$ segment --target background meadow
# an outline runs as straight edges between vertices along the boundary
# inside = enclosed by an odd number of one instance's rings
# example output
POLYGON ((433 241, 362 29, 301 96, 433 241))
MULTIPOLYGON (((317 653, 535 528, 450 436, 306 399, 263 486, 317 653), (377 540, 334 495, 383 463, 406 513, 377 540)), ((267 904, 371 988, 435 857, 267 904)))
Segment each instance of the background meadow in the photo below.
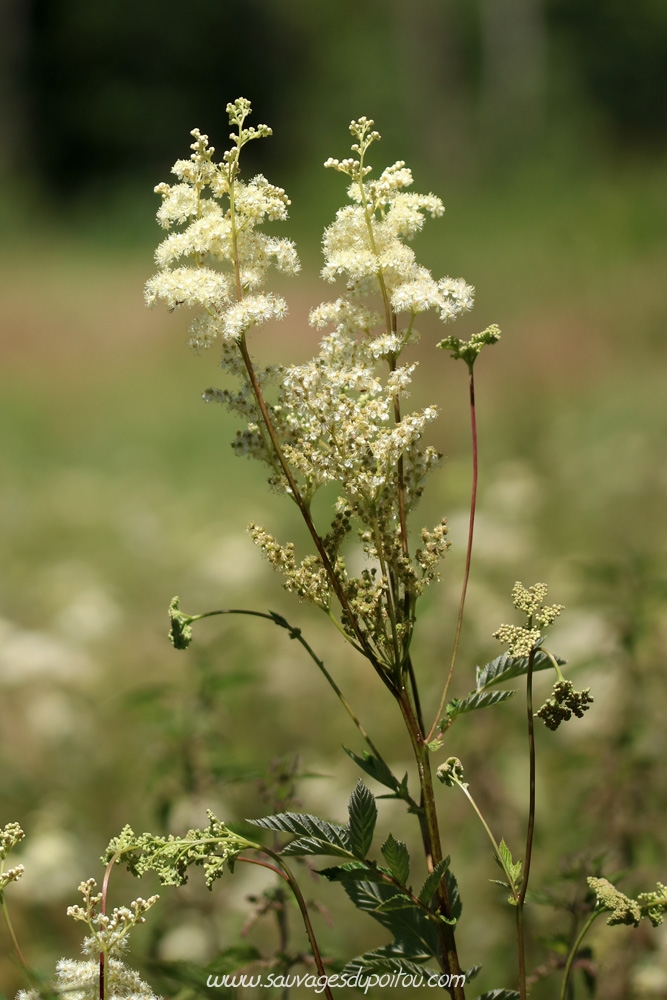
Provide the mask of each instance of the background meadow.
MULTIPOLYGON (((0 824, 17 819, 26 831, 24 881, 7 893, 27 959, 47 975, 58 957, 79 952, 79 929, 63 915, 81 879, 101 875, 100 852, 125 823, 158 832, 202 825, 207 805, 229 822, 260 815, 293 793, 307 809, 341 820, 358 774, 339 746, 360 750, 357 734, 302 651, 268 623, 221 617, 201 624, 191 650, 176 653, 166 639, 168 602, 177 593, 186 612, 228 607, 272 608, 302 627, 398 770, 409 752, 379 686, 311 610, 291 599, 244 532, 250 519, 282 538, 306 542, 292 510, 265 487, 262 470, 232 456, 233 419, 200 399, 202 389, 220 384, 215 348, 198 356, 186 346, 186 316, 145 310, 141 296, 159 237, 152 188, 186 152, 195 124, 226 148, 225 102, 244 94, 275 137, 254 147, 245 172, 262 171, 292 197, 291 226, 305 269, 301 279, 282 283, 291 316, 251 338, 258 359, 304 361, 316 349, 307 310, 332 294, 318 277, 320 233, 344 198, 344 182, 320 166, 327 156, 345 156, 351 117, 372 115, 383 137, 371 160, 378 169, 400 156, 413 168, 416 190, 438 193, 448 210, 417 239, 417 254, 438 274, 461 275, 477 287, 477 308, 450 331, 462 337, 497 321, 504 338, 477 366, 481 475, 477 542, 455 695, 474 684, 474 667, 500 652, 490 633, 508 616, 513 582, 543 579, 566 609, 550 644, 570 661, 575 687, 590 686, 596 703, 582 722, 539 734, 538 836, 534 880, 569 905, 577 894, 569 874, 602 854, 606 873, 629 870, 623 886, 631 895, 665 879, 667 500, 665 377, 667 15, 660 3, 592 0, 450 0, 444 3, 348 2, 148 3, 8 0, 4 12, 1 239, 0 502, 0 824)), ((432 348, 442 333, 426 321, 415 358, 422 362, 414 401, 442 407, 431 439, 445 455, 412 529, 448 516, 452 543, 441 583, 429 596, 417 642, 416 665, 436 703, 452 640, 466 535, 470 469, 465 370, 432 348)), ((268 954, 274 941, 270 917, 247 929, 254 896, 267 886, 252 869, 206 893, 196 881, 181 891, 168 890, 134 942, 133 958, 166 994, 184 996, 187 988, 156 971, 156 961, 205 962, 246 928, 246 941, 268 954)), ((480 990, 513 980, 512 915, 503 904, 487 842, 454 790, 441 789, 442 816, 464 902, 461 947, 464 963, 483 962, 480 990)), ((521 845, 526 793, 522 705, 511 703, 459 722, 450 745, 499 836, 521 845)), ((605 927, 593 937, 605 1000, 667 996, 666 934, 605 927)), ((331 955, 346 958, 385 939, 379 927, 353 923, 337 888, 303 874, 308 894, 323 901, 318 927, 331 955)), ((23 984, 0 927, 0 989, 8 998, 23 984)), ((535 959, 540 938, 567 929, 569 917, 535 905, 535 959)), ((118 873, 114 905, 153 890, 118 873)), ((410 835, 403 812, 387 802, 381 816, 397 835, 410 835)), ((535 987, 535 998, 554 996, 550 981, 535 987)))

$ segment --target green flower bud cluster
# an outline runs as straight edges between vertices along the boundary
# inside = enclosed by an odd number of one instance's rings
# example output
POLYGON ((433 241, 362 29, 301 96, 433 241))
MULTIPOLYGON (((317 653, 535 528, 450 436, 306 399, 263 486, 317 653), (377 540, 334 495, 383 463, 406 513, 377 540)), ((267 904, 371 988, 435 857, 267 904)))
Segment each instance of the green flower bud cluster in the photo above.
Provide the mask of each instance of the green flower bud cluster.
POLYGON ((171 602, 169 608, 169 612, 170 626, 169 637, 175 649, 184 649, 188 647, 193 638, 193 633, 191 624, 194 619, 179 610, 179 597, 174 597, 171 602))
POLYGON ((0 830, 0 893, 12 882, 17 880, 23 875, 25 870, 23 865, 18 865, 6 870, 4 868, 4 863, 10 853, 24 837, 24 832, 17 822, 9 822, 4 828, 0 830))
POLYGON ((484 346, 494 344, 499 341, 501 334, 499 327, 495 323, 479 333, 473 334, 467 342, 455 336, 449 336, 438 343, 437 348, 450 351, 450 356, 456 360, 460 359, 465 361, 470 371, 484 346))
POLYGON ((536 714, 545 724, 548 729, 555 731, 561 722, 569 721, 573 713, 577 718, 582 718, 594 700, 589 693, 589 687, 579 692, 574 690, 571 680, 560 679, 554 685, 552 695, 541 707, 536 714))
POLYGON ((190 829, 184 837, 169 836, 165 838, 148 833, 136 835, 130 826, 126 826, 117 838, 112 839, 102 859, 107 864, 113 859, 121 860, 132 874, 139 876, 151 870, 156 872, 162 885, 182 886, 188 881, 188 870, 193 864, 204 868, 206 886, 210 889, 214 881, 222 876, 225 865, 231 870, 238 855, 244 849, 257 847, 253 843, 236 834, 215 817, 212 812, 208 811, 209 823, 207 829, 190 829))
POLYGON ((515 657, 529 656, 542 637, 541 629, 550 626, 565 608, 561 605, 544 606, 548 590, 547 585, 539 582, 527 589, 521 582, 517 581, 514 586, 512 596, 514 607, 526 614, 527 622, 525 627, 503 623, 493 634, 494 638, 508 645, 510 654, 515 657))
POLYGON ((465 786, 463 779, 463 767, 459 758, 451 757, 437 768, 436 775, 439 781, 451 788, 456 785, 465 786))
POLYGON ((648 918, 654 927, 662 924, 664 914, 667 910, 667 886, 659 882, 655 892, 642 893, 634 900, 623 894, 608 880, 604 878, 588 877, 588 884, 595 894, 598 907, 612 912, 606 923, 611 926, 621 924, 638 926, 641 919, 648 918))

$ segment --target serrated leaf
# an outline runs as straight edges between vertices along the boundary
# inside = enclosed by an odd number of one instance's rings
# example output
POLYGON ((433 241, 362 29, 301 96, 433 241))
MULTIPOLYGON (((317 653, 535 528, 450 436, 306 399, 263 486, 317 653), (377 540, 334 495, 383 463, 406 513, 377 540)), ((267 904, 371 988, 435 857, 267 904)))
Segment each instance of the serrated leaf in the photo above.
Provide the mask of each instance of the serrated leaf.
POLYGON ((499 845, 499 851, 500 857, 495 859, 502 868, 503 863, 514 885, 516 885, 521 873, 522 865, 521 859, 514 863, 510 849, 502 838, 499 845))
POLYGON ((386 973, 404 973, 405 975, 419 977, 437 974, 433 969, 417 964, 412 955, 405 953, 401 946, 394 943, 365 953, 348 962, 341 973, 347 977, 347 985, 355 985, 351 982, 357 975, 361 977, 371 973, 381 974, 386 973))
POLYGON ((446 870, 448 869, 450 861, 450 857, 446 856, 434 869, 426 878, 418 895, 420 902, 426 906, 429 906, 446 870))
POLYGON ((409 853, 406 845, 401 841, 397 841, 390 833, 381 850, 390 871, 394 878, 403 885, 407 883, 410 871, 410 862, 409 853))
POLYGON ((469 968, 465 973, 466 984, 470 982, 478 975, 482 968, 481 964, 478 964, 469 968))
POLYGON ((399 893, 380 903, 376 909, 376 912, 389 912, 416 906, 416 904, 411 897, 401 893, 399 893))
POLYGON ((520 993, 513 990, 502 989, 498 990, 494 990, 486 992, 475 999, 477 1000, 520 1000, 520 993))
POLYGON ((294 834, 297 838, 286 846, 281 853, 287 856, 313 855, 331 855, 351 859, 353 855, 350 844, 348 827, 328 822, 310 814, 303 814, 287 812, 249 821, 252 825, 267 829, 294 834))
MULTIPOLYGON (((484 666, 476 668, 476 690, 480 692, 494 685, 522 675, 527 673, 529 657, 512 657, 506 652, 484 666)), ((533 672, 553 668, 553 664, 547 655, 538 648, 534 654, 533 667, 533 672)), ((556 662, 561 666, 565 664, 565 660, 556 657, 556 662)))
POLYGON ((351 862, 345 865, 326 868, 316 872, 331 881, 341 882, 352 881, 385 882, 386 869, 371 866, 358 862, 351 862))
POLYGON ((391 947, 397 949, 414 960, 426 960, 438 956, 439 940, 436 925, 417 907, 401 909, 391 912, 384 912, 378 908, 382 902, 402 893, 393 886, 379 883, 353 882, 344 882, 343 887, 346 893, 357 909, 366 912, 392 933, 395 939, 391 947))
POLYGON ((374 796, 360 778, 349 800, 349 843, 353 854, 360 859, 364 859, 370 850, 378 814, 374 796))
POLYGON ((457 922, 460 919, 462 911, 462 904, 457 881, 451 869, 447 868, 445 875, 450 907, 450 917, 457 922))
POLYGON ((368 751, 364 751, 361 757, 348 748, 343 746, 344 750, 348 755, 362 770, 381 784, 389 788, 400 796, 401 784, 385 762, 380 758, 375 756, 368 751))
POLYGON ((517 693, 513 690, 502 690, 500 691, 475 691, 471 693, 463 699, 455 699, 449 702, 446 709, 446 718, 448 722, 452 721, 457 717, 465 713, 494 705, 502 702, 512 697, 517 693))

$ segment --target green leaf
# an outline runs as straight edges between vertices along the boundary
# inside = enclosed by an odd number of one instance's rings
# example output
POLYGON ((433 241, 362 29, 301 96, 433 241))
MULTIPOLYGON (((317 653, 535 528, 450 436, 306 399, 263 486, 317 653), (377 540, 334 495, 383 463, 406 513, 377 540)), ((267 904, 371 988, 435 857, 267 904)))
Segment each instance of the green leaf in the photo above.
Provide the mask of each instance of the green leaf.
POLYGON ((407 883, 410 871, 410 862, 409 853, 405 843, 396 840, 390 832, 387 839, 381 849, 383 855, 393 877, 404 886, 407 883))
POLYGON ((513 990, 502 989, 496 990, 489 991, 477 997, 477 1000, 520 1000, 520 993, 513 990))
POLYGON ((462 911, 462 903, 456 878, 448 867, 445 874, 450 906, 450 917, 457 922, 460 919, 462 911))
POLYGON ((354 985, 353 981, 355 976, 363 977, 371 973, 380 974, 390 974, 403 973, 408 976, 427 977, 432 974, 438 974, 435 970, 417 964, 412 955, 404 952, 400 945, 391 944, 365 953, 350 961, 344 968, 342 974, 347 976, 347 984, 354 985))
POLYGON ((479 691, 475 691, 471 693, 463 699, 454 699, 448 703, 446 710, 446 715, 447 721, 453 721, 456 717, 468 712, 497 704, 510 698, 517 693, 513 690, 502 690, 493 692, 479 691))
POLYGON ((378 814, 374 796, 360 778, 349 800, 349 843, 353 854, 360 859, 364 859, 370 850, 378 814))
MULTIPOLYGON (((512 657, 506 652, 483 667, 476 667, 476 691, 480 692, 494 685, 522 675, 527 673, 529 657, 512 657)), ((553 668, 553 664, 545 653, 537 649, 534 655, 533 666, 533 672, 553 668)), ((556 657, 556 662, 560 665, 564 665, 567 661, 556 657)))
POLYGON ((397 797, 403 798, 402 790, 406 783, 407 773, 402 782, 401 783, 391 771, 386 763, 380 758, 375 756, 368 751, 364 751, 361 757, 343 745, 344 750, 348 755, 362 770, 381 784, 395 792, 397 797))
POLYGON ((523 862, 519 859, 516 863, 513 861, 511 852, 502 838, 499 847, 499 856, 495 859, 501 868, 506 869, 515 888, 520 876, 523 862))
POLYGON ((427 877, 423 884, 418 896, 421 903, 427 906, 431 904, 432 899, 450 863, 450 857, 448 856, 441 861, 427 877))
POLYGON ((384 901, 378 905, 375 912, 389 912, 416 906, 416 904, 412 898, 405 894, 399 893, 384 901))
POLYGON ((287 856, 330 855, 351 859, 353 855, 351 848, 348 828, 339 824, 330 823, 310 814, 301 814, 288 812, 248 821, 255 826, 296 835, 297 839, 288 844, 281 853, 287 856))
POLYGON ((392 948, 400 948, 401 952, 413 960, 426 960, 438 956, 439 942, 437 926, 424 912, 416 907, 406 908, 388 912, 378 909, 383 902, 395 896, 403 894, 393 886, 379 883, 351 882, 344 882, 343 887, 347 895, 359 910, 366 912, 392 933, 395 939, 392 948))
POLYGON ((342 882, 351 881, 384 882, 387 870, 359 862, 351 862, 341 866, 336 866, 318 870, 317 873, 324 876, 330 881, 342 882))

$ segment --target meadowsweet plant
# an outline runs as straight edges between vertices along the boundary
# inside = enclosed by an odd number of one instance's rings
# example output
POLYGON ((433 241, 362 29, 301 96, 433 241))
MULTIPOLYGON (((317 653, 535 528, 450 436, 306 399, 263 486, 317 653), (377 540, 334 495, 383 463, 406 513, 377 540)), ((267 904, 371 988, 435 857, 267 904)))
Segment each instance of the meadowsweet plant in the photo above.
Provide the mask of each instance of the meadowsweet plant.
MULTIPOLYGON (((484 955, 460 956, 457 935, 463 904, 454 870, 458 850, 441 821, 440 800, 462 791, 486 832, 502 875, 500 883, 516 928, 516 981, 482 993, 476 1000, 525 1000, 538 972, 530 975, 525 926, 535 827, 537 726, 544 722, 542 737, 588 711, 594 699, 562 675, 563 661, 548 648, 548 630, 564 609, 547 603, 547 585, 515 583, 511 599, 520 621, 501 624, 494 636, 507 649, 476 672, 468 695, 451 697, 455 667, 463 678, 468 670, 457 661, 472 554, 478 478, 474 367, 482 350, 497 343, 501 333, 494 324, 465 341, 449 334, 435 346, 467 366, 472 444, 471 500, 465 563, 458 606, 453 609, 454 643, 446 658, 439 699, 428 706, 419 688, 425 665, 413 662, 412 643, 424 591, 437 581, 450 543, 446 519, 424 526, 414 517, 417 504, 441 457, 424 439, 438 412, 436 403, 412 411, 406 403, 417 364, 411 355, 421 315, 431 311, 446 325, 473 307, 473 289, 461 278, 435 277, 417 259, 410 242, 427 220, 444 214, 439 197, 412 193, 413 174, 402 160, 375 174, 368 159, 380 136, 369 118, 351 122, 351 155, 324 164, 344 176, 348 199, 324 234, 322 277, 336 287, 334 297, 311 310, 310 321, 323 335, 318 355, 306 364, 261 366, 252 357, 248 341, 256 326, 286 317, 287 302, 268 287, 271 268, 296 276, 300 266, 293 242, 262 227, 287 220, 288 195, 261 175, 241 179, 242 153, 249 142, 271 136, 267 125, 249 126, 250 103, 242 98, 228 105, 231 146, 218 160, 207 136, 193 129, 190 157, 174 164, 175 184, 160 183, 158 221, 168 233, 156 251, 157 272, 146 284, 146 303, 190 310, 189 341, 197 348, 217 347, 226 384, 206 390, 203 399, 225 405, 242 423, 233 443, 235 452, 264 463, 272 490, 297 507, 310 537, 310 551, 300 554, 291 540, 276 538, 265 525, 249 524, 249 534, 292 594, 320 609, 368 669, 375 672, 402 720, 414 763, 411 775, 395 775, 370 732, 371 706, 355 706, 300 630, 280 614, 239 607, 186 614, 176 596, 169 607, 171 641, 178 650, 193 642, 196 622, 215 615, 239 614, 269 621, 303 647, 354 724, 365 747, 346 751, 361 771, 344 819, 286 810, 252 820, 258 835, 250 839, 209 813, 207 827, 176 836, 138 835, 128 826, 109 844, 102 892, 92 879, 79 886, 85 901, 68 912, 88 926, 84 962, 60 962, 54 991, 76 997, 152 996, 152 990, 126 969, 117 955, 156 897, 105 914, 109 877, 119 863, 139 877, 151 870, 165 886, 180 887, 199 866, 209 889, 243 863, 268 867, 297 904, 311 952, 296 958, 317 971, 318 991, 332 998, 332 987, 368 974, 378 986, 391 985, 396 975, 432 977, 455 1000, 471 997, 484 955), (483 814, 455 750, 453 728, 463 716, 517 697, 516 679, 523 685, 528 773, 524 840, 510 846, 483 814), (340 884, 351 904, 384 927, 387 941, 379 947, 335 964, 316 937, 306 901, 289 861, 305 857, 330 859, 318 870, 321 877, 340 884), (420 859, 388 829, 377 835, 379 797, 400 800, 416 823, 420 859), (535 672, 554 670, 553 693, 539 709, 532 701, 535 672), (338 494, 326 522, 312 512, 317 491, 332 484, 338 494), (348 559, 350 542, 364 550, 365 568, 355 573, 348 559), (384 793, 377 797, 365 783, 370 778, 384 793)), ((553 996, 573 997, 573 978, 585 935, 598 915, 607 914, 609 924, 660 923, 667 906, 665 885, 631 900, 598 871, 583 885, 588 898, 572 931, 568 954, 539 967, 561 976, 553 996)), ((5 869, 5 859, 23 835, 17 824, 8 824, 0 839, 0 900, 21 962, 4 901, 4 889, 21 874, 21 866, 5 869)))

